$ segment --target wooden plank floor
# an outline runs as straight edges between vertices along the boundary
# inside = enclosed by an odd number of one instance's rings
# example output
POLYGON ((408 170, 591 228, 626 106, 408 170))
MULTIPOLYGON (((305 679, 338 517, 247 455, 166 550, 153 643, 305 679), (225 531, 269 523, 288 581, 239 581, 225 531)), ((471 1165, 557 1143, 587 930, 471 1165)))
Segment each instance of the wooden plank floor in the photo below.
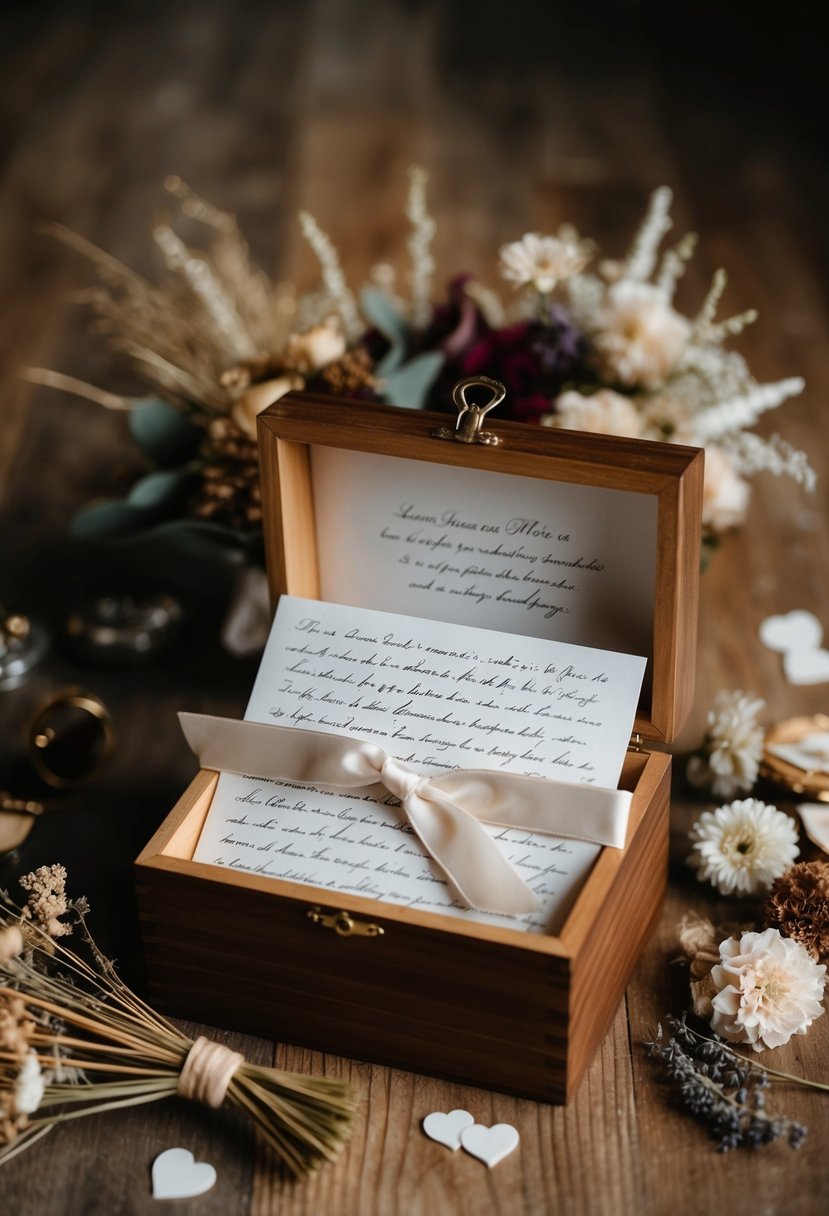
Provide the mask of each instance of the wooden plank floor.
MULTIPOLYGON (((309 280, 312 262, 297 238, 296 209, 305 205, 330 230, 357 282, 380 259, 403 264, 405 168, 414 160, 430 167, 442 274, 475 268, 492 279, 497 246, 529 229, 553 230, 566 216, 616 254, 623 249, 651 188, 665 180, 675 188, 677 222, 701 232, 701 251, 682 290, 690 308, 720 263, 730 270, 729 309, 758 306, 762 318, 741 345, 761 379, 803 373, 808 392, 765 426, 808 450, 822 478, 815 497, 770 478, 758 481, 747 528, 726 543, 703 580, 697 706, 683 741, 699 738, 705 708, 719 688, 747 687, 767 698, 769 719, 826 709, 826 687, 792 689, 755 634, 764 615, 802 606, 829 620, 827 363, 826 228, 827 171, 807 124, 756 76, 708 71, 644 21, 652 6, 612 6, 594 25, 527 3, 506 19, 502 7, 436 2, 149 0, 106 7, 79 2, 6 7, 3 18, 3 83, 0 101, 0 507, 0 599, 58 626, 69 608, 108 576, 81 561, 65 540, 65 518, 87 499, 124 488, 139 467, 122 419, 80 402, 30 390, 16 377, 19 366, 38 362, 95 379, 106 367, 66 299, 82 269, 36 229, 41 220, 61 220, 139 269, 149 269, 148 219, 163 206, 161 181, 174 171, 214 203, 238 213, 257 258, 281 276, 309 280)), ((156 1153, 177 1142, 218 1166, 218 1187, 198 1201, 202 1213, 262 1216, 433 1216, 729 1213, 804 1216, 824 1210, 829 1187, 829 1101, 822 1095, 778 1091, 776 1102, 811 1128, 805 1147, 718 1156, 701 1131, 673 1106, 640 1044, 665 1014, 686 1004, 682 974, 669 966, 675 923, 689 906, 727 919, 733 906, 709 898, 684 868, 685 833, 702 806, 678 790, 675 798, 671 882, 665 913, 600 1052, 569 1109, 557 1109, 258 1040, 240 1043, 251 1058, 351 1077, 361 1098, 354 1139, 341 1161, 300 1186, 282 1182, 245 1131, 178 1104, 60 1130, 0 1172, 0 1210, 28 1216, 150 1213, 149 1166, 156 1153), (520 1150, 493 1171, 425 1140, 417 1126, 428 1111, 461 1106, 484 1122, 511 1121, 522 1133, 520 1150)), ((40 695, 60 682, 87 683, 112 706, 121 741, 116 762, 94 790, 41 821, 23 852, 23 868, 60 859, 92 900, 98 936, 140 983, 129 865, 193 770, 173 717, 178 708, 238 713, 254 670, 221 654, 209 611, 190 627, 173 664, 150 672, 114 675, 83 670, 58 652, 23 689, 0 696, 0 786, 18 781, 19 731, 40 695)), ((775 1066, 828 1081, 829 1018, 823 1018, 804 1039, 775 1053, 775 1066)))

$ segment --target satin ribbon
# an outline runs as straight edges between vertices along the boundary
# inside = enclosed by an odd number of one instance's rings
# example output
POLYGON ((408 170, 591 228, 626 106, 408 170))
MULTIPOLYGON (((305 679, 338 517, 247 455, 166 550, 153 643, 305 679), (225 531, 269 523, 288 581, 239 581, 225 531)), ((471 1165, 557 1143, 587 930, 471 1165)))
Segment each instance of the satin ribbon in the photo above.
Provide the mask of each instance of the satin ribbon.
POLYGON ((179 717, 186 740, 205 768, 267 780, 284 781, 343 792, 380 785, 400 801, 403 812, 427 852, 442 869, 465 904, 478 910, 522 916, 538 909, 539 900, 504 855, 482 824, 548 834, 619 848, 624 846, 631 793, 583 784, 563 783, 496 770, 455 770, 424 777, 377 745, 356 739, 294 728, 182 712, 179 717))

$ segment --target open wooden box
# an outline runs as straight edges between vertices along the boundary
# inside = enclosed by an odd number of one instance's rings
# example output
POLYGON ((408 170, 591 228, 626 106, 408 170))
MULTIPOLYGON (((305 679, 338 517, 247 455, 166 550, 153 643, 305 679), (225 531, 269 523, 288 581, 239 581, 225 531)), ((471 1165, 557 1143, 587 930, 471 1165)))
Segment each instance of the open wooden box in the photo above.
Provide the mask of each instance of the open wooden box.
MULTIPOLYGON (((327 567, 337 567, 344 535, 367 560, 374 521, 363 507, 367 471, 384 459, 385 481, 404 487, 422 475, 426 487, 468 479, 473 495, 493 487, 527 487, 576 512, 597 502, 635 567, 599 618, 605 649, 631 649, 643 637, 649 662, 633 745, 624 763, 621 786, 634 792, 625 849, 603 848, 557 936, 532 934, 194 862, 193 856, 218 775, 201 771, 137 861, 138 897, 152 1000, 169 1013, 560 1104, 568 1100, 607 1029, 660 909, 667 877, 670 756, 645 750, 642 740, 671 742, 691 706, 695 655, 703 457, 694 449, 491 421, 499 446, 455 442, 435 435, 445 417, 297 393, 283 399, 260 416, 259 430, 268 571, 274 604, 282 593, 335 600, 342 589, 327 567), (636 602, 644 602, 644 623, 630 620, 636 602), (618 620, 622 645, 607 642, 618 620), (645 590, 635 584, 643 558, 645 590), (313 480, 331 474, 329 490, 313 480)), ((387 607, 376 581, 352 579, 345 591, 370 606, 387 607)), ((555 617, 538 628, 554 638, 571 626, 555 617)), ((487 608, 471 619, 464 605, 462 620, 485 625, 487 608)))

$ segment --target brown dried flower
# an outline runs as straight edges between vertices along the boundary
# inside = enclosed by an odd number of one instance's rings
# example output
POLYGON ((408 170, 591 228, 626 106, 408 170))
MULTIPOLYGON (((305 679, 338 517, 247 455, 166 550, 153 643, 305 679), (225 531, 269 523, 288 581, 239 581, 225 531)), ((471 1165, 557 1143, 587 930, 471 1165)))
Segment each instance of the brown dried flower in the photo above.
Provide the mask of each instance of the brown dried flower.
POLYGON ((328 365, 314 382, 314 386, 338 396, 352 397, 373 393, 377 387, 377 381, 374 375, 374 366, 370 353, 363 347, 359 346, 345 353, 340 359, 328 365))
POLYGON ((28 1054, 30 1042, 36 1030, 35 1021, 21 997, 9 990, 0 993, 0 1049, 22 1059, 28 1054))
POLYGON ((766 906, 765 925, 778 929, 782 935, 798 942, 818 961, 829 959, 829 861, 798 862, 775 880, 766 906))
POLYGON ((30 895, 22 914, 22 920, 31 921, 51 938, 58 938, 72 933, 71 926, 62 922, 59 918, 68 912, 70 906, 66 896, 65 887, 67 872, 62 865, 43 866, 20 878, 20 886, 30 895))

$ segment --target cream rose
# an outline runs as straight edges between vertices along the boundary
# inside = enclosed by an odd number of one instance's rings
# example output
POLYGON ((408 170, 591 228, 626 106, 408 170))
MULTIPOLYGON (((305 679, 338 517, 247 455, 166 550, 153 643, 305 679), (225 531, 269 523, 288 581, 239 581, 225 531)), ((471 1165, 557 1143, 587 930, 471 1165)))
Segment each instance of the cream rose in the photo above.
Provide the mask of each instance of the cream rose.
POLYGON ((725 450, 714 444, 705 449, 705 468, 702 515, 703 526, 717 532, 739 525, 744 521, 748 506, 750 491, 748 483, 737 472, 733 459, 725 450))
POLYGON ((572 389, 562 394, 555 401, 555 413, 543 417, 541 421, 545 425, 588 432, 630 437, 642 436, 642 419, 631 399, 609 389, 602 389, 587 397, 572 389))
POLYGON ((675 311, 662 292, 653 285, 623 280, 608 288, 601 329, 594 341, 603 378, 627 385, 654 389, 660 386, 674 366, 692 330, 688 321, 675 311))
POLYGON ((256 438, 256 418, 260 412, 291 391, 304 389, 305 385, 303 377, 293 374, 286 374, 276 378, 261 382, 251 386, 236 402, 231 412, 231 418, 250 438, 256 438))

